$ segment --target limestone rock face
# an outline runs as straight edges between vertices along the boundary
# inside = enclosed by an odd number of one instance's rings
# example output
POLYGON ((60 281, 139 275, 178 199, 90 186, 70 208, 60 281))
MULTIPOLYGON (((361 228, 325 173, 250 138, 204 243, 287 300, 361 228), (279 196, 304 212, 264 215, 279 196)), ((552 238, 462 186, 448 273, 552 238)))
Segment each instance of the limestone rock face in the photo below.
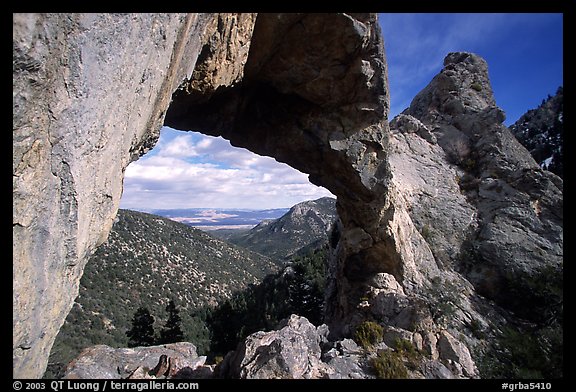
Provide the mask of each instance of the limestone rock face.
POLYGON ((257 17, 242 82, 207 92, 194 87, 199 83, 194 79, 185 82, 175 94, 166 117, 166 124, 181 130, 197 130, 229 139, 233 145, 247 148, 259 154, 271 156, 309 174, 312 182, 326 187, 337 194, 347 193, 351 197, 371 198, 375 180, 365 173, 363 178, 358 172, 374 152, 366 151, 365 143, 374 143, 373 149, 382 149, 381 134, 374 134, 365 127, 380 124, 387 114, 388 103, 385 60, 379 28, 374 15, 351 16, 344 14, 262 14, 257 17), (339 170, 347 180, 337 180, 333 174, 339 170), (346 152, 352 145, 356 152, 350 154, 346 152))
POLYGON ((422 346, 432 359, 440 359, 456 377, 477 377, 478 372, 470 353, 478 341, 465 326, 472 323, 489 331, 497 329, 508 316, 482 297, 487 297, 516 315, 536 322, 540 321, 545 296, 534 282, 562 274, 563 262, 562 180, 553 174, 543 171, 503 125, 504 113, 496 106, 491 89, 486 62, 472 53, 451 53, 446 57, 444 69, 414 99, 408 109, 391 121, 387 156, 391 178, 388 189, 389 199, 394 201, 394 213, 400 217, 395 238, 404 242, 399 251, 404 280, 398 280, 404 290, 398 290, 395 282, 387 282, 387 291, 382 291, 376 281, 368 282, 368 307, 358 308, 390 326, 386 329, 406 338, 416 325, 424 332, 422 346))
POLYGON ((401 144, 417 152, 407 159, 427 159, 443 160, 447 163, 433 165, 423 162, 424 166, 413 165, 412 171, 407 167, 401 169, 402 183, 409 186, 405 195, 411 199, 413 221, 418 222, 422 235, 425 230, 427 239, 437 262, 444 266, 453 266, 471 281, 479 293, 528 318, 535 317, 524 304, 531 299, 538 300, 528 287, 529 283, 540 274, 562 269, 563 245, 563 182, 559 177, 542 170, 503 124, 504 114, 495 104, 489 81, 486 61, 472 53, 450 53, 445 60, 445 67, 413 101, 404 114, 415 118, 437 138, 437 146, 413 137, 414 133, 400 132, 407 142, 401 144), (417 148, 437 149, 443 149, 430 154, 417 148), (420 183, 410 191, 410 187, 416 180, 420 183), (420 169, 421 176, 413 175, 420 169))
POLYGON ((21 378, 40 377, 44 371, 52 343, 78 292, 78 283, 88 256, 106 239, 117 211, 122 190, 123 174, 128 164, 154 145, 173 92, 184 79, 191 78, 197 58, 206 40, 216 35, 215 30, 243 38, 230 39, 230 45, 219 45, 217 57, 222 58, 221 51, 236 53, 218 79, 218 83, 228 83, 241 76, 254 16, 187 14, 14 14, 13 19, 13 328, 13 376, 21 378))
MULTIPOLYGON (((166 116, 166 124, 179 129, 193 129, 229 139, 233 145, 247 148, 259 154, 268 155, 308 174, 311 182, 325 187, 338 197, 337 206, 340 222, 334 241, 335 248, 327 297, 327 316, 333 328, 347 334, 348 316, 358 303, 359 293, 355 288, 377 272, 391 273, 400 282, 405 279, 418 281, 420 274, 411 253, 413 267, 404 269, 398 253, 403 244, 396 237, 397 228, 404 216, 396 214, 388 191, 389 173, 386 155, 389 134, 387 121, 388 101, 386 67, 382 40, 375 16, 370 14, 262 14, 257 17, 242 81, 232 86, 205 93, 193 87, 197 84, 194 80, 186 81, 176 93, 166 116)), ((415 228, 402 233, 409 237, 415 228)))

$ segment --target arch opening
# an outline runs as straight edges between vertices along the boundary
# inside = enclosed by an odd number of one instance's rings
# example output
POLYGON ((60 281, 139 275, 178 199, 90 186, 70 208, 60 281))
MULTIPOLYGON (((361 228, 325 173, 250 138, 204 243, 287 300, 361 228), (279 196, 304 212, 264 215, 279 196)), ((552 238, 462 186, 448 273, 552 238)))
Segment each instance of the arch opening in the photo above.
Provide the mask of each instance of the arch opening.
POLYGON ((289 208, 298 203, 323 197, 334 197, 329 191, 310 183, 305 174, 270 157, 257 155, 246 149, 234 147, 225 139, 207 135, 192 131, 181 131, 168 127, 163 127, 158 142, 152 150, 128 166, 125 174, 123 195, 120 204, 120 208, 149 212, 172 209, 242 209, 253 210, 289 208))

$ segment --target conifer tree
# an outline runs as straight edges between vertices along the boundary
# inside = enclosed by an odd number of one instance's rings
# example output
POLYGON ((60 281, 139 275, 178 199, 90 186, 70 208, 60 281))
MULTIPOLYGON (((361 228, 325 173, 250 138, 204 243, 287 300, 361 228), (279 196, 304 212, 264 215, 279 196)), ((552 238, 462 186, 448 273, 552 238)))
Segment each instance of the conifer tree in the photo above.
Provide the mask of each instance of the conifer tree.
POLYGON ((149 346, 155 344, 154 327, 153 329, 154 318, 146 307, 139 307, 135 313, 132 322, 132 327, 126 334, 129 338, 128 347, 149 346))
POLYGON ((181 318, 178 310, 173 300, 170 300, 169 304, 166 306, 166 310, 168 313, 168 319, 166 323, 160 332, 160 343, 162 344, 173 343, 183 341, 184 336, 181 327, 181 318))

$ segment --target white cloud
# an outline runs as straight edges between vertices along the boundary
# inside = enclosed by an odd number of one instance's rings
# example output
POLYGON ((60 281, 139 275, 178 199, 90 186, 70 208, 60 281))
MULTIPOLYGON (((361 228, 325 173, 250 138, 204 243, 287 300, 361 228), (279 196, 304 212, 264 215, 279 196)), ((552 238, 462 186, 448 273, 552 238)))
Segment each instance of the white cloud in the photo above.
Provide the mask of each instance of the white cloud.
POLYGON ((175 137, 175 138, 168 142, 164 142, 160 141, 157 147, 159 152, 158 153, 159 155, 171 157, 179 157, 183 158, 197 156, 198 154, 195 147, 190 135, 180 135, 175 137))
POLYGON ((258 156, 244 149, 233 148, 226 140, 192 133, 182 134, 163 130, 158 145, 147 155, 129 165, 125 174, 124 191, 121 207, 144 210, 156 209, 206 207, 223 208, 248 208, 259 209, 283 207, 289 207, 299 202, 333 195, 326 190, 309 183, 307 175, 296 170, 269 157, 258 156))

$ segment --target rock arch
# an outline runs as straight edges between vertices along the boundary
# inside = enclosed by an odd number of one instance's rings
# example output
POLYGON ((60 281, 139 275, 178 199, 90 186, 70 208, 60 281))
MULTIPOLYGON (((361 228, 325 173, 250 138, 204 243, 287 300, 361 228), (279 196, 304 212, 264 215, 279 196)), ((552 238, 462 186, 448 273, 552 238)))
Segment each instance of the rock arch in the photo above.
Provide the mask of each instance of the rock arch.
POLYGON ((13 156, 13 375, 17 378, 42 376, 52 343, 74 300, 86 259, 106 238, 118 208, 125 166, 155 144, 161 124, 223 136, 234 144, 275 158, 309 174, 312 182, 327 188, 337 195, 341 219, 340 238, 333 259, 329 315, 334 322, 347 316, 350 289, 376 272, 391 272, 400 280, 404 271, 394 257, 378 258, 371 249, 390 250, 396 246, 388 233, 380 230, 382 220, 392 219, 387 209, 385 148, 388 132, 387 118, 388 104, 386 66, 380 31, 374 14, 238 14, 102 15, 86 14, 28 15, 13 16, 14 129, 13 156), (363 269, 361 253, 369 257, 369 268, 363 269))

